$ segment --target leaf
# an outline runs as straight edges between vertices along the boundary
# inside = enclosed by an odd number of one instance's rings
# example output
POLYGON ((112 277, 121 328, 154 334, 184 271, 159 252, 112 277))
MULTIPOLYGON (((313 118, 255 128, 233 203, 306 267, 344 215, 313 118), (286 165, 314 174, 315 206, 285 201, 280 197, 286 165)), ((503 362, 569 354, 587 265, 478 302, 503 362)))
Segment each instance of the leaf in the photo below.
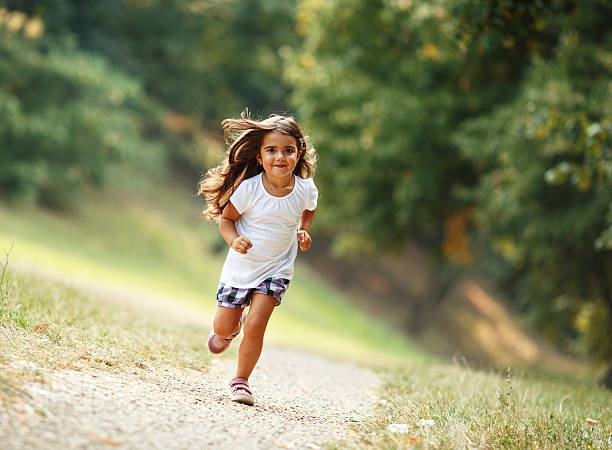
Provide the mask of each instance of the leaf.
POLYGON ((440 52, 437 46, 431 43, 428 43, 424 45, 422 50, 424 54, 428 59, 436 61, 440 60, 440 52))
POLYGON ((106 444, 112 446, 121 446, 121 443, 104 437, 95 433, 91 433, 90 435, 92 439, 92 440, 106 444))
POLYGON ((291 442, 287 441, 283 441, 279 439, 278 439, 274 441, 274 443, 275 445, 281 448, 295 448, 295 444, 291 442))
POLYGON ((563 183, 567 181, 568 176, 572 173, 572 167, 570 163, 564 161, 559 163, 554 167, 550 169, 545 172, 545 179, 548 184, 554 185, 558 185, 563 183))
POLYGON ((49 328, 49 324, 47 323, 40 323, 34 327, 34 331, 38 332, 39 333, 43 333, 49 328))

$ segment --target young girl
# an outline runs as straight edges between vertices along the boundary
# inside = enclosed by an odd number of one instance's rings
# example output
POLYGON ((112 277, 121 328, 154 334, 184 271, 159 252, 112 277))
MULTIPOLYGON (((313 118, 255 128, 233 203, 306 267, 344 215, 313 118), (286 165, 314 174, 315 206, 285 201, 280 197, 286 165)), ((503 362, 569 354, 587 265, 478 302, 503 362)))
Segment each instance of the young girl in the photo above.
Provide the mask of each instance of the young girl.
POLYGON ((312 178, 316 160, 314 149, 309 147, 298 125, 293 118, 273 115, 262 121, 251 120, 246 112, 241 119, 227 119, 222 122, 228 150, 220 166, 208 171, 200 182, 199 193, 204 195, 208 205, 203 214, 204 218, 218 221, 221 233, 230 248, 221 274, 217 295, 217 307, 212 331, 208 339, 208 348, 213 353, 223 352, 244 327, 244 336, 240 346, 236 374, 230 383, 232 401, 253 405, 254 401, 248 380, 259 358, 262 349, 264 333, 271 313, 278 306, 293 276, 294 264, 298 246, 304 251, 311 247, 310 228, 317 204, 318 193, 312 178), (249 314, 245 313, 244 308, 250 305, 249 314))

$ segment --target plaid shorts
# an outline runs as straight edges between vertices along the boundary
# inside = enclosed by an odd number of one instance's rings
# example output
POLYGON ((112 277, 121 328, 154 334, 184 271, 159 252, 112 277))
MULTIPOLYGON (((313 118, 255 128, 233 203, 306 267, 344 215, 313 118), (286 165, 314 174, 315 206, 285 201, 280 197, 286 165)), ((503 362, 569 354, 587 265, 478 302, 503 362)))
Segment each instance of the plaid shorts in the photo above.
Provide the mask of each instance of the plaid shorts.
POLYGON ((252 297, 254 293, 262 293, 274 297, 277 301, 275 306, 280 305, 282 297, 285 292, 288 288, 290 283, 290 279, 280 278, 269 278, 261 282, 256 288, 235 288, 220 281, 217 292, 217 305, 234 309, 243 308, 249 305, 252 297))

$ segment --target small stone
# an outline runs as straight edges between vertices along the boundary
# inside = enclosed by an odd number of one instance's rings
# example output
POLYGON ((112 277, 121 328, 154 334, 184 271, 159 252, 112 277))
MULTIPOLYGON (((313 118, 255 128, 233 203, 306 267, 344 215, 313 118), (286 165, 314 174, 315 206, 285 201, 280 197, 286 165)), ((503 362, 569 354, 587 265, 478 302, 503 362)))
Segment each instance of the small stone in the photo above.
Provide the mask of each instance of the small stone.
POLYGON ((407 433, 411 430, 408 424, 393 423, 388 425, 388 431, 392 432, 393 433, 407 433))
POLYGON ((435 423, 435 421, 430 419, 422 419, 418 421, 417 425, 421 427, 430 427, 434 425, 435 423))

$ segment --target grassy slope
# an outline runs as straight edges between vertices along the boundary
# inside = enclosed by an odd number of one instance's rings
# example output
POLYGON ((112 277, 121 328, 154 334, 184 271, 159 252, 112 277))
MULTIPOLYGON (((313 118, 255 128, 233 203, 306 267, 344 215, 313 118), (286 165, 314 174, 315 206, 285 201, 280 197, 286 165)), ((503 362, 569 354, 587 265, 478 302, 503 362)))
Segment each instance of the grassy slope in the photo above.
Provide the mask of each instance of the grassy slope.
POLYGON ((139 372, 154 366, 167 365, 204 371, 209 362, 209 354, 202 351, 202 327, 175 320, 160 320, 160 316, 145 314, 135 306, 108 300, 108 294, 84 290, 56 280, 49 280, 34 274, 25 274, 9 269, 5 274, 0 295, 0 400, 2 404, 11 400, 24 381, 40 378, 44 380, 44 368, 69 368, 78 370, 90 368, 139 372))
MULTIPOLYGON (((515 448, 609 448, 612 444, 612 393, 569 379, 540 378, 525 374, 501 376, 494 372, 480 372, 458 365, 441 364, 431 361, 407 362, 400 368, 378 368, 384 382, 380 392, 380 399, 367 423, 357 424, 345 441, 329 444, 338 448, 403 448, 415 446, 429 448, 505 447, 515 448), (388 427, 399 424, 402 432, 398 434, 388 427)), ((183 321, 160 320, 130 306, 107 301, 107 296, 88 292, 57 281, 49 281, 34 275, 10 271, 2 287, 3 296, 0 302, 0 399, 3 403, 17 393, 22 380, 45 378, 41 367, 129 371, 146 377, 152 367, 171 366, 205 371, 211 355, 202 351, 202 326, 186 325, 183 321)))
MULTIPOLYGON (((206 223, 199 218, 201 204, 188 189, 153 185, 147 180, 130 177, 128 186, 124 174, 112 189, 104 195, 91 193, 78 211, 68 215, 61 215, 35 208, 15 208, 0 204, 0 249, 15 244, 9 260, 16 265, 30 264, 65 278, 68 273, 71 278, 93 284, 111 285, 162 301, 188 303, 211 316, 215 307, 214 297, 221 267, 226 251, 215 225, 206 223)), ((393 361, 400 362, 420 353, 405 339, 356 310, 341 294, 332 290, 314 273, 298 262, 295 279, 283 302, 271 321, 268 340, 278 345, 298 346, 336 356, 383 364, 393 361), (387 342, 382 353, 377 342, 387 342)), ((209 321, 201 325, 208 329, 209 321)))

